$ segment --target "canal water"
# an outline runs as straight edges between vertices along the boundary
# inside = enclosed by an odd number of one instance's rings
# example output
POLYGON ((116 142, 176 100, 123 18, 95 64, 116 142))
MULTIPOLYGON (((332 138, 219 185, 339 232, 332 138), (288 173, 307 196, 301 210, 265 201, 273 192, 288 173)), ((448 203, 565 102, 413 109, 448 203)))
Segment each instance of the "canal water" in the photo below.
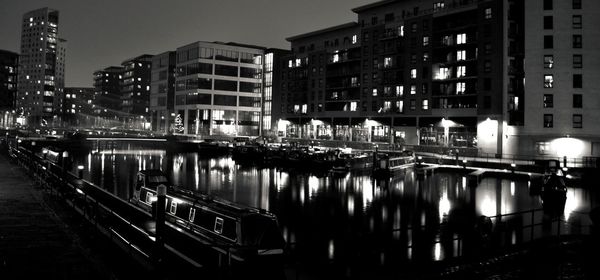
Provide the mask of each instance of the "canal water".
POLYGON ((83 177, 124 199, 130 198, 136 173, 142 169, 161 169, 169 175, 173 184, 190 190, 223 198, 241 204, 268 210, 277 215, 285 239, 289 243, 291 263, 339 264, 347 270, 355 265, 385 265, 403 262, 425 262, 445 260, 457 257, 476 257, 490 250, 515 245, 553 233, 586 233, 589 229, 589 219, 585 213, 598 205, 598 196, 589 189, 576 186, 568 188, 566 204, 555 213, 569 223, 548 222, 549 214, 541 210, 543 206, 539 195, 534 195, 529 181, 485 178, 475 187, 469 187, 464 174, 438 173, 418 179, 412 168, 396 177, 384 180, 373 180, 370 175, 348 174, 337 176, 311 174, 294 170, 238 164, 229 157, 210 157, 197 153, 170 153, 163 149, 142 148, 131 143, 106 143, 87 154, 74 154, 75 165, 84 165, 83 177), (502 228, 502 234, 490 234, 492 229, 502 228), (492 217, 488 222, 480 216, 492 217))

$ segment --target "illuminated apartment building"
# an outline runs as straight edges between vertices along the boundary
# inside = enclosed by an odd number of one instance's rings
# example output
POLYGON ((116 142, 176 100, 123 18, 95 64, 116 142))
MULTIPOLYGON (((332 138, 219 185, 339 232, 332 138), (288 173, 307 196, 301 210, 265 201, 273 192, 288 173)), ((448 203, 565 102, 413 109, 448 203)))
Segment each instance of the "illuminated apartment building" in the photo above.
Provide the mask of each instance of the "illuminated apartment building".
MULTIPOLYGON (((278 126, 280 134, 290 137, 336 140, 363 141, 417 145, 426 151, 427 147, 462 147, 472 153, 495 155, 532 152, 534 144, 521 148, 512 140, 526 131, 530 121, 536 122, 527 109, 529 104, 542 104, 540 100, 532 100, 533 94, 538 94, 544 88, 526 94, 525 78, 528 86, 536 86, 529 77, 527 65, 544 59, 544 55, 533 56, 525 52, 534 45, 537 49, 543 42, 533 42, 528 32, 539 34, 546 32, 541 25, 544 21, 542 7, 526 7, 522 1, 510 0, 414 1, 406 0, 386 0, 354 8, 358 21, 288 38, 294 52, 286 61, 288 69, 283 71, 284 86, 281 113, 285 116, 278 126), (536 13, 540 14, 539 24, 524 20, 536 13)), ((571 37, 564 35, 560 42, 571 42, 571 37)), ((561 1, 561 12, 567 8, 566 1, 561 1)), ((573 25, 581 19, 573 15, 573 25)), ((567 28, 565 19, 560 30, 567 28)))
POLYGON ((26 13, 22 18, 21 51, 19 62, 19 71, 18 88, 16 109, 31 121, 28 125, 35 126, 45 125, 50 121, 55 120, 62 112, 62 105, 64 81, 65 45, 66 41, 58 38, 59 11, 47 8, 43 8, 26 13))

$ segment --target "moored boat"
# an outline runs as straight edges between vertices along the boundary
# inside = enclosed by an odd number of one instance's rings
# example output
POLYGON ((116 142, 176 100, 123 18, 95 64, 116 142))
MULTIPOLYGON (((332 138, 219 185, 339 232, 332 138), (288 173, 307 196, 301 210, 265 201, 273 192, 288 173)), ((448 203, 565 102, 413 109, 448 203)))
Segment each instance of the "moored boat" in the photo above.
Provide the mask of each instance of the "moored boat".
POLYGON ((137 173, 134 194, 131 202, 150 212, 154 212, 156 200, 156 188, 161 184, 167 186, 166 205, 166 219, 170 222, 185 229, 212 244, 229 248, 236 258, 240 260, 250 259, 262 256, 281 255, 285 246, 285 242, 279 228, 276 216, 264 210, 240 205, 220 199, 181 189, 170 185, 166 175, 161 170, 143 170, 137 173))

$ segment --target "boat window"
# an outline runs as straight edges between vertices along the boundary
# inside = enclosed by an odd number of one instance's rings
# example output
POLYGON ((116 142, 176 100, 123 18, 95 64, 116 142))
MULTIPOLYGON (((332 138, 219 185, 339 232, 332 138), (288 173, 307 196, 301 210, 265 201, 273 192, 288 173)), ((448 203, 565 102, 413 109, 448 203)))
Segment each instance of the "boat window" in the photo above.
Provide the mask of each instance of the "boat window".
POLYGON ((190 222, 194 222, 195 214, 196 210, 195 208, 191 208, 190 211, 189 216, 189 220, 190 222))
POLYGON ((177 209, 177 202, 173 201, 172 201, 170 205, 170 207, 169 211, 171 214, 175 214, 177 209))
POLYGON ((138 189, 143 186, 143 175, 138 175, 136 187, 138 189))
POLYGON ((214 230, 216 233, 221 234, 223 229, 223 219, 218 217, 215 218, 214 230))
POLYGON ((148 204, 150 204, 152 200, 152 195, 153 197, 152 193, 148 192, 146 193, 145 202, 148 204))
POLYGON ((165 176, 159 175, 157 176, 149 176, 148 180, 150 184, 151 183, 164 183, 168 182, 167 178, 165 176))

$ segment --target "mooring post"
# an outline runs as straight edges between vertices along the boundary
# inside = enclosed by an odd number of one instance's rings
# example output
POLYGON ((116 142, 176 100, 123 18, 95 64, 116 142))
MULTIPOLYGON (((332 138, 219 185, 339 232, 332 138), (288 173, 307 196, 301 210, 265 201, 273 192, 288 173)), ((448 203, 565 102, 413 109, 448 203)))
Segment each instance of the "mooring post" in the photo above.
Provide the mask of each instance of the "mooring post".
POLYGON ((156 232, 155 239, 156 237, 155 246, 154 259, 156 264, 160 264, 162 262, 164 243, 165 217, 166 199, 166 195, 167 187, 162 184, 157 187, 157 197, 155 211, 156 232))

